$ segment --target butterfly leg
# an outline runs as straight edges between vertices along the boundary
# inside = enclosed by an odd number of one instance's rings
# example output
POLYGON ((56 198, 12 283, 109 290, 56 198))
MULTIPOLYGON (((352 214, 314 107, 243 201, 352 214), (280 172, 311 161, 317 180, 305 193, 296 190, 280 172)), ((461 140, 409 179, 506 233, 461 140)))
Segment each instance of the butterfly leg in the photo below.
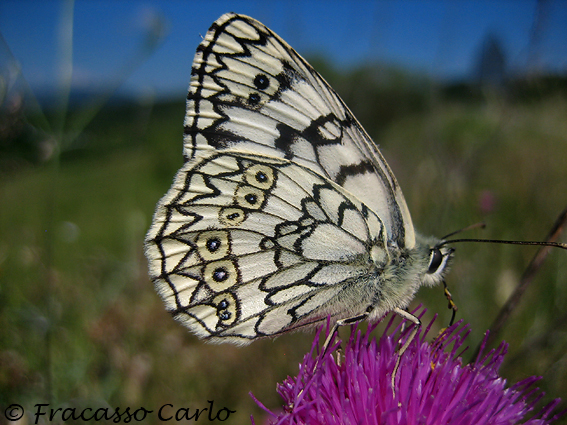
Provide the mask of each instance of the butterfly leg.
POLYGON ((353 324, 360 321, 365 319, 368 315, 368 311, 362 314, 348 318, 342 319, 337 320, 328 335, 323 345, 322 350, 324 355, 333 338, 339 327, 353 324))
MULTIPOLYGON (((313 369, 313 374, 314 376, 319 366, 319 361, 323 359, 326 352, 335 334, 340 326, 350 325, 365 319, 368 315, 372 308, 369 308, 365 313, 355 316, 349 318, 341 319, 337 320, 333 326, 326 339, 324 343, 322 348, 322 352, 320 357, 318 357, 317 361, 313 369)), ((303 388, 299 393, 298 396, 303 392, 303 388)), ((292 409, 293 405, 288 408, 292 409)))
POLYGON ((451 320, 449 326, 453 325, 458 308, 454 302, 452 298, 452 296, 448 289, 448 287, 444 279, 443 281, 445 298, 446 297, 448 301, 448 308, 453 310, 452 311, 452 315, 451 320))
MULTIPOLYGON (((322 354, 320 358, 322 360, 333 338, 339 327, 353 324, 360 321, 365 319, 369 313, 368 311, 364 313, 356 316, 343 319, 340 319, 336 321, 328 335, 323 345, 322 350, 322 354)), ((319 365, 317 361, 314 368, 313 375, 317 369, 319 365)))
POLYGON ((391 380, 393 392, 395 398, 395 378, 400 365, 402 356, 409 346, 417 334, 421 326, 421 321, 415 316, 405 310, 398 308, 396 308, 392 311, 397 314, 403 318, 411 321, 414 325, 414 327, 403 346, 400 349, 398 353, 398 357, 396 361, 391 380))

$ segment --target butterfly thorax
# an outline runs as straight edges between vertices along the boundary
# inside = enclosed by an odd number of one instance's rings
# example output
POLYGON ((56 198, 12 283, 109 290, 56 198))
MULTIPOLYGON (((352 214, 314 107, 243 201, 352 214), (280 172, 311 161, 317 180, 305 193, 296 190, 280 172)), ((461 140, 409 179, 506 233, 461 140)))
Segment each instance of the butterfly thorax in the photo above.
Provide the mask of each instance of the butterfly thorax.
MULTIPOLYGON (((434 238, 426 238, 416 234, 416 245, 410 248, 401 248, 393 243, 387 243, 387 255, 388 261, 384 265, 380 260, 376 263, 380 270, 377 276, 375 297, 372 301, 372 309, 369 319, 378 318, 395 308, 406 308, 418 290, 422 286, 432 286, 442 282, 448 269, 453 250, 449 248, 437 249, 438 240, 434 238)), ((372 249, 370 253, 379 253, 377 249, 372 249)))

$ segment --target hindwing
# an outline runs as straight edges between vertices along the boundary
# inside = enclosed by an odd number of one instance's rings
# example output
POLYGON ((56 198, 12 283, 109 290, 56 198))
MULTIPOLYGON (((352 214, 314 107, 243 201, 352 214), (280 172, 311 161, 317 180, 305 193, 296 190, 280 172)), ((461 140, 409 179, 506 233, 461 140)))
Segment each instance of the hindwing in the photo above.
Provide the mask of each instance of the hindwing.
POLYGON ((383 253, 383 264, 387 263, 385 227, 379 217, 366 206, 335 183, 305 167, 284 159, 247 154, 226 150, 191 160, 180 170, 172 187, 160 203, 146 243, 151 276, 169 311, 199 336, 213 338, 227 337, 242 343, 258 337, 273 335, 322 319, 337 310, 336 304, 343 291, 380 272, 380 264, 376 258, 376 252, 383 253))

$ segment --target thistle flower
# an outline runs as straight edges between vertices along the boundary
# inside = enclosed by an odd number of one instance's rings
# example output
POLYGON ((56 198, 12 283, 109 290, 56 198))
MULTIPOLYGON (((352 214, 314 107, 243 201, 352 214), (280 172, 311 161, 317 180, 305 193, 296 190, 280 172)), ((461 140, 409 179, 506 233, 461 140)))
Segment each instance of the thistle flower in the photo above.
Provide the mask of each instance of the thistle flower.
MULTIPOLYGON (((368 337, 376 325, 369 326, 365 335, 354 327, 339 364, 334 359, 333 355, 342 342, 336 338, 325 353, 319 352, 318 343, 322 326, 317 333, 310 353, 305 356, 297 377, 289 377, 276 387, 285 403, 282 413, 273 413, 252 396, 259 405, 271 415, 271 424, 435 424, 454 425, 515 424, 523 421, 543 395, 533 384, 541 378, 531 377, 507 388, 507 381, 497 374, 508 347, 505 343, 483 355, 484 343, 480 353, 473 363, 464 366, 459 350, 470 331, 461 321, 448 328, 431 343, 425 339, 433 321, 411 344, 403 355, 396 378, 396 392, 392 392, 391 377, 397 356, 400 340, 407 338, 409 330, 401 331, 399 327, 391 331, 391 322, 378 342, 368 337)), ((561 415, 549 416, 561 399, 556 399, 543 408, 524 424, 545 425, 557 419, 561 415)))

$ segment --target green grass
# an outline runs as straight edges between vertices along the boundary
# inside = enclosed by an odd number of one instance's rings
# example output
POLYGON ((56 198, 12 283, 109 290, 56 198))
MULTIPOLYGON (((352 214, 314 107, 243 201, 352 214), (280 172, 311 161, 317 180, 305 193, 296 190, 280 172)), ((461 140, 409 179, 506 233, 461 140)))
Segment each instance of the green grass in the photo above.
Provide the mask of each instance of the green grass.
MULTIPOLYGON (((297 373, 297 366, 311 345, 313 334, 296 333, 238 348, 228 345, 208 345, 190 335, 167 315, 147 276, 142 242, 157 201, 165 192, 181 162, 183 103, 105 110, 80 134, 78 140, 62 153, 59 164, 28 165, 3 174, 0 181, 0 365, 0 405, 19 403, 29 408, 40 402, 81 407, 106 406, 156 409, 168 402, 176 407, 205 408, 212 399, 217 409, 225 406, 236 411, 230 423, 249 423, 249 414, 261 419, 262 413, 248 396, 250 390, 271 409, 280 405, 274 386, 288 375, 297 373)), ((539 101, 511 102, 497 96, 478 102, 443 101, 441 96, 424 96, 420 107, 403 107, 380 126, 371 131, 398 178, 406 196, 415 225, 421 233, 440 236, 481 220, 489 224, 486 230, 472 231, 467 237, 543 240, 558 214, 567 206, 567 98, 550 95, 539 101), (492 206, 483 206, 482 199, 492 199, 492 206)), ((567 347, 565 306, 567 302, 567 252, 554 251, 507 325, 502 337, 510 343, 509 360, 501 371, 511 383, 532 375, 544 375, 540 386, 548 392, 547 399, 567 396, 567 347)), ((470 323, 473 331, 468 341, 472 352, 536 249, 505 245, 460 244, 447 282, 459 307, 458 317, 470 323)), ((450 316, 441 288, 422 289, 413 305, 423 302, 429 308, 428 317, 440 313, 436 330, 447 324, 450 316)), ((359 101, 360 116, 372 116, 373 105, 359 101)))

